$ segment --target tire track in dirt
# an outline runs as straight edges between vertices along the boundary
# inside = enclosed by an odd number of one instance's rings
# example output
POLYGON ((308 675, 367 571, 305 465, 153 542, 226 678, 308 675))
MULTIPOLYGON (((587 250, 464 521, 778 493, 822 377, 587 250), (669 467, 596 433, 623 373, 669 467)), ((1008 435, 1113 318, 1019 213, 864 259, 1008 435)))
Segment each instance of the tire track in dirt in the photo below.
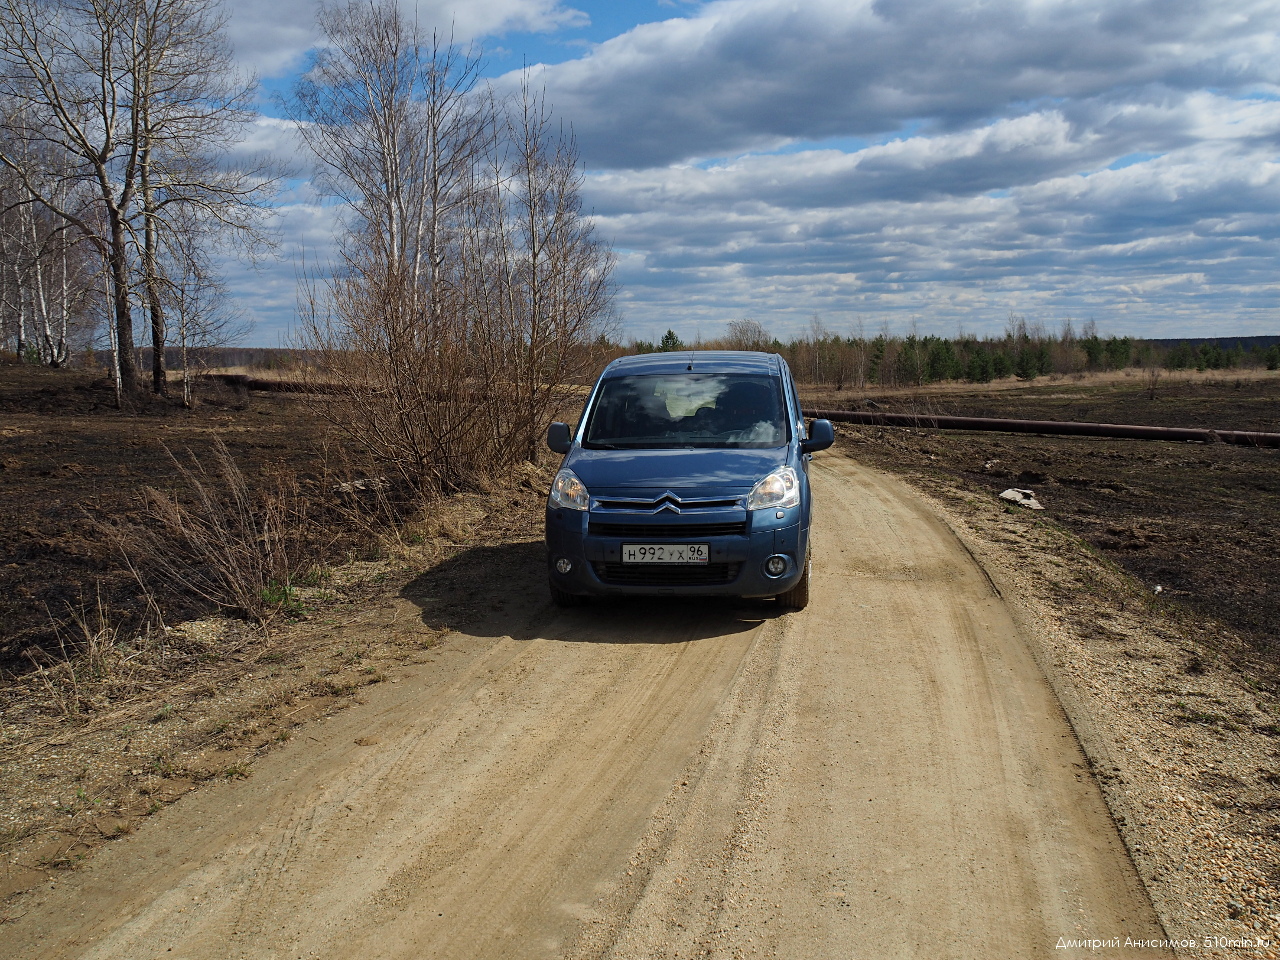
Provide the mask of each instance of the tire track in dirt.
POLYGON ((600 896, 601 874, 621 873, 635 839, 701 736, 760 628, 761 611, 747 608, 745 618, 730 604, 644 605, 543 616, 534 640, 454 638, 437 657, 438 672, 374 689, 369 704, 349 710, 311 732, 323 745, 314 754, 308 737, 263 760, 246 784, 220 784, 157 816, 136 839, 136 856, 121 858, 125 844, 106 850, 90 871, 73 879, 96 945, 64 926, 43 944, 27 944, 35 956, 137 957, 173 948, 189 956, 349 955, 354 942, 365 956, 555 956, 584 906, 600 896), (165 863, 135 897, 109 877, 135 874, 147 860, 146 846, 165 863), (225 831, 220 839, 200 840, 205 825, 225 831), (533 918, 547 929, 539 937, 525 937, 533 918))
MULTIPOLYGON (((1108 951, 1057 949, 1059 938, 1164 938, 1060 709, 989 580, 947 528, 896 482, 845 461, 828 461, 814 472, 820 502, 813 602, 805 614, 770 624, 773 660, 758 643, 725 707, 733 722, 713 727, 702 747, 706 770, 688 800, 673 796, 632 863, 646 879, 629 904, 610 903, 571 956, 623 959, 655 957, 1022 957, 1106 955, 1108 951)), ((1165 950, 1120 949, 1114 955, 1167 955, 1165 950)))

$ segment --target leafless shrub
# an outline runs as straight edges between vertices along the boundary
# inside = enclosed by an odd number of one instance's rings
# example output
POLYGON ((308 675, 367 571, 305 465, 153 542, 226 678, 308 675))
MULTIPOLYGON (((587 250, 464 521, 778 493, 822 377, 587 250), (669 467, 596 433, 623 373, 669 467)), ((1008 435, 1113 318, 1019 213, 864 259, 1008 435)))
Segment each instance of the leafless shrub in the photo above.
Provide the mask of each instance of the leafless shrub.
POLYGON ((326 448, 320 489, 323 494, 324 513, 315 517, 328 526, 335 538, 335 544, 347 559, 375 559, 391 557, 407 560, 413 556, 415 544, 406 527, 422 515, 423 503, 421 496, 401 479, 375 475, 369 463, 362 463, 353 458, 349 449, 340 446, 326 448))
POLYGON ((592 351, 610 316, 612 252, 596 238, 580 202, 581 173, 573 138, 554 126, 545 100, 527 86, 507 104, 476 88, 478 62, 435 37, 422 39, 394 2, 358 2, 323 9, 324 52, 295 90, 293 111, 333 193, 349 202, 350 222, 341 260, 326 280, 313 278, 302 288, 300 346, 308 359, 317 412, 415 490, 427 495, 473 487, 522 459, 536 458, 546 423, 565 400, 566 386, 594 367, 592 351))
POLYGON ((1154 400, 1156 396, 1158 387, 1163 375, 1163 371, 1157 363, 1151 362, 1144 366, 1142 370, 1142 378, 1144 393, 1147 400, 1154 400))
POLYGON ((295 477, 277 473, 262 490, 253 491, 223 441, 215 440, 210 465, 190 453, 185 462, 170 453, 184 486, 183 492, 144 488, 145 522, 113 529, 113 537, 143 585, 159 586, 165 594, 180 593, 193 596, 235 615, 265 622, 272 614, 291 605, 293 580, 307 565, 305 548, 312 532, 305 501, 295 477))
POLYGON ((758 320, 744 318, 727 322, 727 334, 717 345, 729 350, 766 351, 771 350, 772 338, 758 320))

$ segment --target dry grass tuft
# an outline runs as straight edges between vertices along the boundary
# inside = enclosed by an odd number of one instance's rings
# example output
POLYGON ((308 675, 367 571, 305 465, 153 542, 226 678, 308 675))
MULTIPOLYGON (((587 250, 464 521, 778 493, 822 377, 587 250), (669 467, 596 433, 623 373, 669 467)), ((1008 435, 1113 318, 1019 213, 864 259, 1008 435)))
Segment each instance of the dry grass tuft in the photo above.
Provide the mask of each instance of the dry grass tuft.
MULTIPOLYGON (((196 597, 228 613, 265 624, 274 614, 295 609, 294 582, 308 569, 317 532, 296 477, 280 472, 269 478, 264 488, 252 489, 224 443, 215 438, 210 464, 189 453, 186 462, 169 453, 185 488, 185 493, 144 488, 144 522, 107 529, 141 584, 161 586, 164 593, 196 597)), ((161 620, 160 610, 153 604, 154 620, 161 620)))
POLYGON ((33 647, 26 652, 33 669, 31 678, 46 694, 45 701, 56 714, 66 717, 83 717, 145 686, 153 672, 148 648, 154 645, 148 632, 126 641, 119 628, 110 621, 101 595, 92 609, 71 609, 69 621, 53 623, 60 643, 57 655, 33 647))

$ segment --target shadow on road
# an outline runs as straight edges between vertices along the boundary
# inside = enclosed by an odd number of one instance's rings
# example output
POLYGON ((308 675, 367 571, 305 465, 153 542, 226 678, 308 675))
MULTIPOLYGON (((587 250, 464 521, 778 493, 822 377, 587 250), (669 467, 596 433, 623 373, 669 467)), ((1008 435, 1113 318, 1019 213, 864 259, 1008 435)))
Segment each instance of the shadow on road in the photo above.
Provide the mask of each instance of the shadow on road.
POLYGON ((693 598, 649 597, 597 599, 586 607, 563 610, 552 606, 546 585, 545 546, 541 540, 492 544, 467 549, 421 572, 401 590, 400 596, 420 608, 423 623, 437 629, 454 630, 476 636, 507 636, 520 641, 540 638, 576 642, 607 643, 673 643, 747 632, 781 613, 772 601, 706 597, 693 598))

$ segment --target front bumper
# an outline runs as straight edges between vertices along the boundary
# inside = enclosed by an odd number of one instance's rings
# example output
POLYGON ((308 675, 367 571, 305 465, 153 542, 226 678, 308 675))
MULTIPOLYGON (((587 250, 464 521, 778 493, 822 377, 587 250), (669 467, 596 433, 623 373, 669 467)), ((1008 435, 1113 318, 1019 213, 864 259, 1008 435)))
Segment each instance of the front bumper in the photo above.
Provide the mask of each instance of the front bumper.
POLYGON ((548 573, 551 583, 564 592, 577 595, 604 596, 650 595, 771 597, 787 591, 800 580, 807 551, 807 527, 798 508, 782 511, 758 511, 756 516, 739 510, 735 517, 690 517, 664 523, 653 517, 623 518, 612 512, 606 516, 549 506, 546 518, 548 573), (623 564, 621 545, 677 543, 708 543, 709 563, 683 565, 623 564), (776 555, 787 558, 787 568, 781 576, 771 578, 765 571, 765 560, 776 555), (567 559, 572 565, 567 573, 559 572, 556 561, 567 559), (738 532, 723 533, 736 525, 738 532))

